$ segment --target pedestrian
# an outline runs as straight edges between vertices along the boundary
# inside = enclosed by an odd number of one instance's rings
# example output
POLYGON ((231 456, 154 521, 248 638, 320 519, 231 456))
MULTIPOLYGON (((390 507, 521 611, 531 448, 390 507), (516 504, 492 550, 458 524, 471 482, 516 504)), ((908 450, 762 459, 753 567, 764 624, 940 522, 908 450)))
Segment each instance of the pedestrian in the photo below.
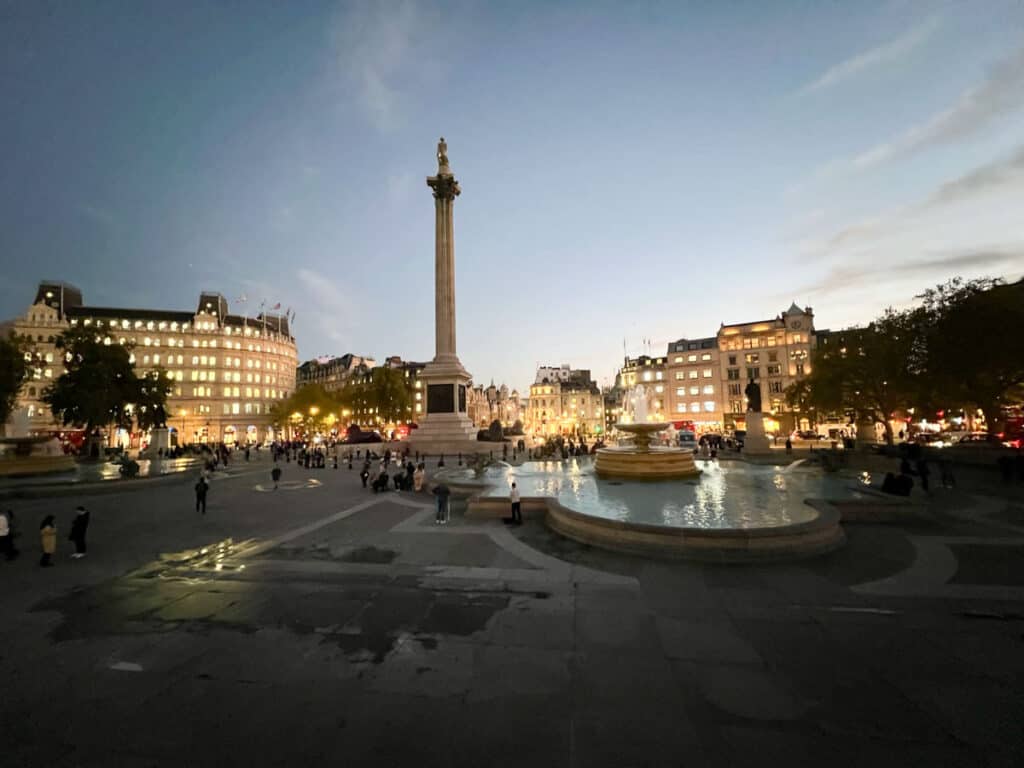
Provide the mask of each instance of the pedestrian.
POLYGON ((282 471, 280 467, 274 467, 271 474, 274 485, 274 490, 278 490, 278 484, 282 475, 282 471))
POLYGON ((949 489, 955 488, 955 480, 952 469, 952 463, 948 460, 944 460, 940 462, 940 474, 942 486, 949 489))
POLYGON ((247 445, 244 450, 244 457, 246 462, 250 462, 250 447, 247 445))
POLYGON ((16 546, 17 532, 16 517, 14 511, 9 509, 4 515, 6 519, 8 531, 8 539, 7 548, 5 554, 7 560, 12 561, 18 557, 19 551, 16 546))
POLYGON ((8 560, 12 559, 10 553, 13 548, 13 533, 10 523, 10 511, 0 513, 0 551, 8 560))
POLYGON ((447 524, 449 517, 449 501, 450 491, 447 486, 442 483, 435 487, 433 491, 437 500, 437 507, 436 511, 435 524, 447 524))
POLYGON ((333 469, 336 470, 338 469, 338 457, 336 453, 333 457, 333 469))
MULTIPOLYGON (((209 485, 205 477, 200 476, 195 486, 196 506, 196 512, 201 512, 204 516, 206 513, 206 501, 209 485)), ((275 468, 274 472, 280 471, 275 468)))
POLYGON ((414 471, 413 479, 414 477, 414 490, 418 492, 422 491, 425 474, 425 465, 421 462, 414 471))
POLYGON ((40 532, 42 555, 40 561, 40 567, 52 567, 52 558, 56 550, 56 543, 57 529, 53 515, 47 515, 40 524, 40 532))
POLYGON ((370 475, 370 463, 368 459, 364 463, 363 467, 360 473, 360 477, 362 482, 362 487, 366 489, 367 485, 368 479, 370 475))
POLYGON ((70 556, 74 559, 79 559, 86 556, 86 534, 90 518, 90 514, 84 506, 80 505, 76 508, 76 515, 72 522, 71 531, 69 535, 69 540, 75 544, 75 552, 70 556))
POLYGON ((787 437, 785 444, 785 449, 787 454, 792 454, 792 450, 793 446, 791 437, 787 437))
POLYGON ((511 522, 516 525, 522 525, 520 494, 516 484, 514 481, 511 486, 509 498, 511 503, 511 522))
POLYGON ((926 460, 923 457, 918 459, 916 466, 916 470, 921 483, 922 489, 927 493, 929 490, 928 478, 930 474, 930 471, 926 460))

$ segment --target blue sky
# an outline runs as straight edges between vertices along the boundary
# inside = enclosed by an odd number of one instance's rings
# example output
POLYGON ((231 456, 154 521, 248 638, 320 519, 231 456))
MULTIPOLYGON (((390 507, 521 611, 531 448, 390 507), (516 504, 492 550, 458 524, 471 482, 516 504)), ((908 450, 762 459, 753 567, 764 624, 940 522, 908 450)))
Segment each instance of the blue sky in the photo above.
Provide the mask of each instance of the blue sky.
POLYGON ((459 354, 478 381, 527 385, 537 363, 590 367, 600 381, 612 377, 625 343, 633 355, 649 337, 659 352, 671 338, 714 334, 720 324, 773 316, 794 301, 814 307, 819 328, 863 322, 949 276, 1021 275, 1024 259, 1024 2, 475 3, 7 3, 0 7, 0 142, 5 152, 0 184, 0 319, 24 312, 41 277, 77 283, 91 304, 190 309, 203 289, 294 308, 301 357, 348 352, 424 360, 433 355, 433 201, 423 179, 435 170, 435 143, 444 134, 463 191, 455 210, 459 354))

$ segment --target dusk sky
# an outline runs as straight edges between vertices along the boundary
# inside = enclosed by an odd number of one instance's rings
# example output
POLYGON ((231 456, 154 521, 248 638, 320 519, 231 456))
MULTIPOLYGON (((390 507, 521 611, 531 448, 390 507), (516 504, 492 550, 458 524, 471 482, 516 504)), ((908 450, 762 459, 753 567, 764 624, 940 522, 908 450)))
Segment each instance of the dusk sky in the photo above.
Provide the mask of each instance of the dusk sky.
POLYGON ((478 382, 527 386, 537 363, 590 367, 601 384, 612 377, 624 350, 639 354, 644 337, 661 353, 670 339, 715 334, 720 324, 772 317, 794 302, 814 307, 818 328, 862 322, 953 275, 1018 277, 1024 270, 1024 2, 466 3, 44 2, 0 2, 0 138, 4 159, 0 182, 0 320, 23 313, 42 278, 74 282, 91 305, 193 309, 202 289, 249 299, 234 309, 255 313, 262 301, 295 309, 300 358, 348 352, 428 361, 433 354, 433 199, 423 179, 436 170, 435 142, 443 134, 463 192, 454 205, 459 356, 478 382))

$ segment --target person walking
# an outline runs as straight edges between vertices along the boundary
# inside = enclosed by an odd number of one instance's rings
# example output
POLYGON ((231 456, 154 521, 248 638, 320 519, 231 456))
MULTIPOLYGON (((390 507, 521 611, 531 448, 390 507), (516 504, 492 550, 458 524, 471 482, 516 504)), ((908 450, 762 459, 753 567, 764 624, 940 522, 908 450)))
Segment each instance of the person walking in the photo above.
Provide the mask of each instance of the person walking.
POLYGON ((435 524, 445 525, 449 519, 449 503, 450 491, 447 486, 442 483, 435 487, 433 491, 437 500, 437 507, 436 511, 435 524))
POLYGON ((40 561, 40 567, 52 567, 52 558, 56 550, 56 542, 57 530, 54 517, 51 515, 47 515, 40 524, 40 533, 42 554, 40 561))
POLYGON ((511 504, 511 523, 517 525, 522 525, 520 494, 516 484, 514 481, 511 486, 509 497, 511 504))
POLYGON ((12 559, 10 554, 13 548, 13 531, 10 524, 9 512, 0 513, 0 551, 8 560, 12 559))
POLYGON ((278 484, 282 475, 282 471, 280 467, 274 467, 271 474, 274 485, 274 490, 278 490, 278 484))
POLYGON ((90 519, 90 514, 84 506, 80 505, 76 508, 76 515, 72 523, 69 539, 75 544, 75 552, 70 556, 74 559, 79 559, 86 556, 86 534, 90 519))
MULTIPOLYGON (((196 512, 201 512, 204 516, 206 513, 206 502, 209 485, 205 477, 200 476, 195 486, 196 506, 196 512)), ((275 472, 279 471, 276 467, 275 472)))

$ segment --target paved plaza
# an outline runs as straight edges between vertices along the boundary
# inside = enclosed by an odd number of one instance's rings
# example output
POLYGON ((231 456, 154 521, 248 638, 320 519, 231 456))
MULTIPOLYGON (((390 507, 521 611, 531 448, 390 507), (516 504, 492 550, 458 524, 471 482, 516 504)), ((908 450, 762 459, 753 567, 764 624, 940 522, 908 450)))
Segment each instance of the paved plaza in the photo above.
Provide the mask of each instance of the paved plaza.
POLYGON ((361 488, 357 470, 304 470, 287 463, 282 490, 272 491, 266 457, 213 481, 207 516, 195 514, 189 480, 90 496, 3 501, 19 515, 21 559, 0 563, 0 747, 3 766, 309 765, 564 766, 930 765, 1009 766, 1024 764, 1024 504, 964 491, 936 491, 928 521, 909 525, 846 525, 848 545, 834 554, 803 562, 754 566, 659 562, 614 555, 565 541, 534 520, 512 529, 497 521, 468 521, 456 505, 450 526, 435 526, 429 496, 397 492, 375 495, 361 488), (66 538, 75 503, 92 510, 88 558, 72 561, 66 538), (47 513, 57 514, 60 547, 55 568, 38 568, 37 522, 47 513))

